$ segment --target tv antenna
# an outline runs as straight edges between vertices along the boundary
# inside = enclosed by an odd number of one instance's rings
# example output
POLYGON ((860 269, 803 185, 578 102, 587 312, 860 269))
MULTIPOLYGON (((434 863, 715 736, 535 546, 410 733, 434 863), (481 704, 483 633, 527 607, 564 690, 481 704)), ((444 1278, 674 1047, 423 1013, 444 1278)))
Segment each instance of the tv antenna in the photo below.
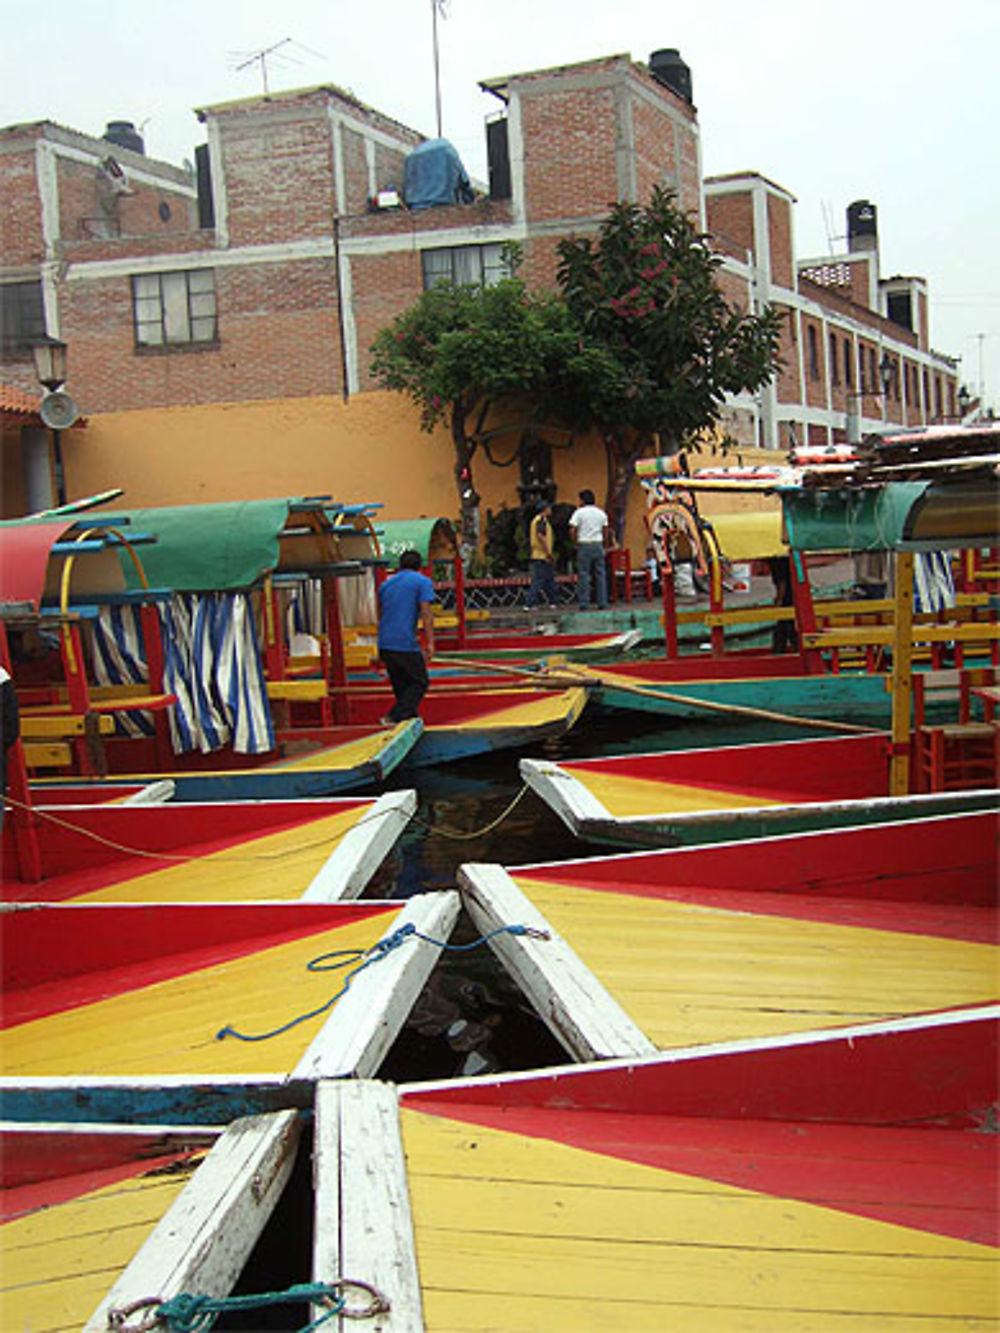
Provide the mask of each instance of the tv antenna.
MULTIPOLYGON (((293 44, 293 39, 287 37, 265 48, 259 49, 248 54, 246 59, 235 66, 235 72, 240 72, 252 65, 259 63, 262 80, 264 96, 269 93, 268 74, 267 62, 269 57, 273 59, 282 48, 293 44)), ((285 61, 290 58, 287 53, 278 58, 285 61)))

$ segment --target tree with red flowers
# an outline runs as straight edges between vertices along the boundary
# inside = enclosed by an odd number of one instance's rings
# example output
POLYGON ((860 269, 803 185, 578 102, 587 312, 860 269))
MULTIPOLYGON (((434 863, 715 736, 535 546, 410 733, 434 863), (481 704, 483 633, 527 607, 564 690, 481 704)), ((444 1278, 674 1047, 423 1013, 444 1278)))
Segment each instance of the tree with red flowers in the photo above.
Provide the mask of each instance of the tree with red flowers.
POLYGON ((772 309, 751 315, 727 303, 717 281, 721 260, 666 190, 657 188, 645 207, 630 202, 615 205, 595 240, 583 238, 560 242, 558 281, 570 314, 588 344, 611 358, 615 369, 586 383, 586 402, 577 404, 604 438, 607 463, 607 507, 612 528, 619 540, 623 537, 627 494, 637 460, 658 443, 659 452, 674 452, 717 423, 727 395, 755 391, 769 382, 777 370, 781 315, 772 309))

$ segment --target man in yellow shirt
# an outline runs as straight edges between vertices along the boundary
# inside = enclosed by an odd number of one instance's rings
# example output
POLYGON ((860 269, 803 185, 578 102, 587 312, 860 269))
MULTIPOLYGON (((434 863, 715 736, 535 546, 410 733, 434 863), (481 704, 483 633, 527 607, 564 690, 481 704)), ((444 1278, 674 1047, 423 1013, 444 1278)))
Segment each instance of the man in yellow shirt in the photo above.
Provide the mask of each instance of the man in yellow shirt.
POLYGON ((552 506, 547 502, 540 502, 529 528, 531 585, 526 600, 527 606, 532 608, 538 605, 543 598, 549 605, 557 606, 559 602, 554 569, 554 532, 552 520, 552 506))

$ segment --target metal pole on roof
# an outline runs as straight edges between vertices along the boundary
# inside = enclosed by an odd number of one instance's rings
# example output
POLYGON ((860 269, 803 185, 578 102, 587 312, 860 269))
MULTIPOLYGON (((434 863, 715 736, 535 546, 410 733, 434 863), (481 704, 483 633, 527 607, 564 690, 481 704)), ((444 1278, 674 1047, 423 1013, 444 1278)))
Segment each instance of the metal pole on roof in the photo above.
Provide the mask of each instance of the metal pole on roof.
POLYGON ((442 112, 440 82, 439 42, 438 37, 438 16, 439 10, 444 18, 444 0, 431 0, 433 40, 433 50, 435 93, 437 137, 442 138, 442 112))

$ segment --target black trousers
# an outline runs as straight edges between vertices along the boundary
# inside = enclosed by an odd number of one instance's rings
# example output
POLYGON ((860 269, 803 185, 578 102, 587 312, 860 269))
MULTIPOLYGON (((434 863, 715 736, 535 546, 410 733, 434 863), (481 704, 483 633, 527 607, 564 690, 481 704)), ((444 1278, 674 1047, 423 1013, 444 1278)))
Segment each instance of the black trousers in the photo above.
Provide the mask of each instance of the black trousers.
POLYGON ((387 715, 394 721, 398 722, 418 716, 419 706, 429 687, 429 679, 425 661, 421 652, 403 652, 391 650, 381 650, 380 657, 386 668, 395 698, 395 703, 387 715))

